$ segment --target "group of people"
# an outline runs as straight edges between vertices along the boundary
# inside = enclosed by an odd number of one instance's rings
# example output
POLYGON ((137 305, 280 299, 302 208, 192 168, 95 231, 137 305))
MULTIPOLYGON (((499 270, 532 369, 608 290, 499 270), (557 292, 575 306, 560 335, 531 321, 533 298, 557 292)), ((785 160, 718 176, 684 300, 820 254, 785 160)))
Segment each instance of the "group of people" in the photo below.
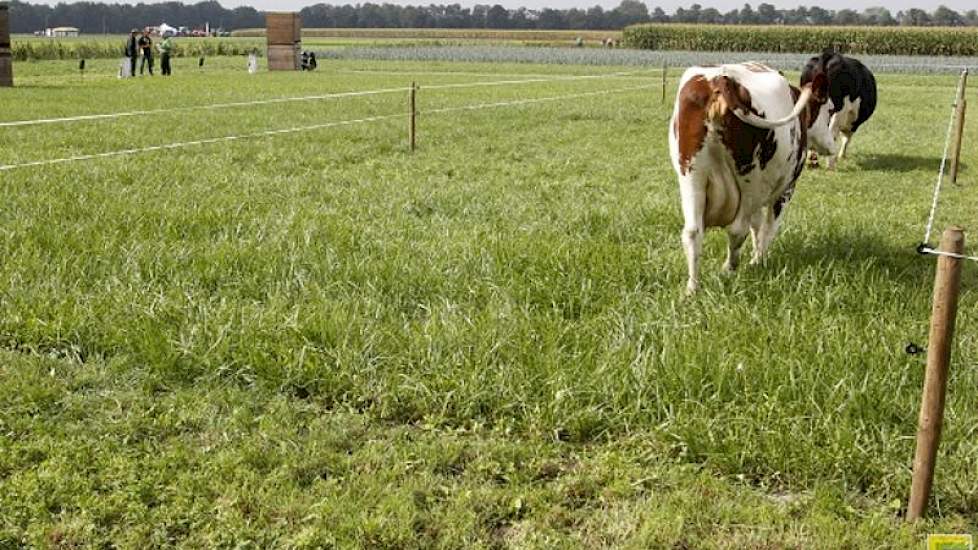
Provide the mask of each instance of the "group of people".
POLYGON ((318 64, 315 53, 308 51, 303 51, 300 56, 300 69, 304 71, 311 71, 317 68, 318 64))
MULTIPOLYGON (((145 30, 141 32, 137 29, 132 29, 125 48, 125 55, 129 62, 129 76, 135 76, 137 65, 140 55, 143 57, 139 67, 139 75, 144 74, 147 68, 150 75, 154 74, 154 64, 153 41, 149 31, 145 30)), ((171 57, 173 45, 171 36, 165 35, 157 46, 160 56, 161 75, 167 76, 172 74, 171 63, 171 57)))

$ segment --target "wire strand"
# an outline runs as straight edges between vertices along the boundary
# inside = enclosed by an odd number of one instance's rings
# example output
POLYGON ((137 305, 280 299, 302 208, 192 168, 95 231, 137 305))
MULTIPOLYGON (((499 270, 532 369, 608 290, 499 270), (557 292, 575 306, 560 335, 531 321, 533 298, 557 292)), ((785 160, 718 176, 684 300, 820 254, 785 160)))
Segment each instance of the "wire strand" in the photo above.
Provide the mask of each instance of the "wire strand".
MULTIPOLYGON (((237 135, 216 137, 144 147, 81 155, 52 159, 40 160, 14 164, 0 165, 0 172, 24 168, 45 166, 123 156, 209 144, 242 140, 317 130, 321 129, 408 117, 409 113, 394 114, 339 121, 237 135)), ((632 91, 654 87, 649 85, 591 92, 504 102, 478 104, 419 111, 419 114, 434 114, 508 106, 529 104, 632 91)))
MULTIPOLYGON (((955 99, 947 131, 944 149, 941 162, 938 177, 935 186, 929 216, 927 221, 923 243, 928 244, 930 241, 938 207, 940 192, 944 178, 955 120, 955 115, 957 108, 957 99, 955 99)), ((961 97, 961 88, 964 84, 963 77, 959 82, 956 94, 956 98, 961 97)))
POLYGON ((63 123, 132 117, 164 113, 219 109, 271 104, 306 101, 385 94, 408 91, 410 87, 400 87, 356 92, 340 92, 336 93, 296 97, 274 98, 270 99, 239 102, 222 103, 184 107, 178 107, 111 113, 83 115, 55 118, 0 122, 0 127, 20 127, 47 124, 63 123))
MULTIPOLYGON (((388 94, 408 91, 411 87, 397 87, 372 90, 341 92, 326 94, 247 101, 190 106, 128 111, 122 112, 82 115, 52 118, 0 122, 0 128, 20 127, 88 121, 105 120, 154 115, 155 114, 209 110, 299 102, 388 94)), ((553 78, 543 78, 431 85, 423 87, 428 90, 456 89, 579 80, 637 75, 640 71, 623 72, 597 75, 582 75, 560 76, 553 78)))
POLYGON ((948 252, 931 248, 929 246, 922 249, 923 253, 936 256, 942 256, 949 257, 957 259, 973 261, 978 262, 978 256, 971 256, 948 252))
POLYGON ((193 146, 249 139, 321 129, 399 118, 408 117, 407 112, 390 115, 384 115, 304 126, 237 135, 225 136, 136 148, 59 158, 6 165, 0 165, 0 171, 7 171, 22 168, 45 166, 120 156, 124 156, 157 151, 175 149, 193 146))

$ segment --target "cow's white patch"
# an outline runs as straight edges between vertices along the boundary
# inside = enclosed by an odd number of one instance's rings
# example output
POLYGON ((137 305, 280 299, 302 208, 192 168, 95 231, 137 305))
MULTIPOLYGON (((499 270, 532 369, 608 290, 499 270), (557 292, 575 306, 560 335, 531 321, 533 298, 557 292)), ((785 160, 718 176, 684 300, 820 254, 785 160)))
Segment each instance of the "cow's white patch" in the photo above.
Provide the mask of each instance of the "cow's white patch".
POLYGON ((846 96, 840 109, 833 115, 831 125, 833 137, 838 138, 840 134, 851 135, 853 125, 857 119, 859 114, 862 101, 862 98, 858 98, 854 101, 846 96))
MULTIPOLYGON (((844 99, 842 108, 832 116, 831 128, 833 139, 841 142, 837 149, 838 153, 836 158, 840 160, 845 157, 847 149, 853 133, 852 128, 859 115, 862 101, 861 97, 853 101, 847 95, 844 99)), ((835 158, 830 161, 830 168, 834 163, 835 158)))
POLYGON ((835 119, 832 114, 833 104, 830 98, 826 103, 822 105, 818 112, 815 120, 808 130, 809 147, 818 153, 833 156, 837 153, 836 136, 832 129, 832 123, 835 119))

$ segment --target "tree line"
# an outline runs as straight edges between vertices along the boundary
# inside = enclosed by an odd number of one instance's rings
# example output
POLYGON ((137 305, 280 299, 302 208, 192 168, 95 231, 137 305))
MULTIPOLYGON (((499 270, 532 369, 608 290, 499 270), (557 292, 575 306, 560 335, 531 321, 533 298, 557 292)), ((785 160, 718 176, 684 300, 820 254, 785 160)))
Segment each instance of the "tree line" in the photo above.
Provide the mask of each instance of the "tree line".
MULTIPOLYGON (((849 9, 829 10, 818 7, 779 9, 769 3, 760 3, 755 9, 751 4, 726 12, 696 4, 667 13, 660 7, 650 8, 639 0, 622 0, 617 7, 607 10, 598 5, 584 9, 507 9, 500 5, 479 4, 469 8, 456 4, 407 6, 371 3, 338 5, 318 4, 304 8, 300 12, 304 26, 311 28, 482 28, 509 29, 619 29, 631 24, 647 22, 672 23, 702 23, 732 25, 771 25, 966 26, 978 26, 978 13, 973 9, 963 14, 942 5, 930 12, 920 9, 910 9, 894 13, 882 6, 859 11, 849 9)), ((172 25, 201 28, 207 22, 214 28, 234 29, 264 27, 264 14, 251 7, 225 8, 214 0, 190 4, 171 2, 148 4, 60 3, 53 6, 13 0, 10 4, 12 32, 27 33, 55 26, 73 26, 85 33, 118 33, 164 22, 172 25)))

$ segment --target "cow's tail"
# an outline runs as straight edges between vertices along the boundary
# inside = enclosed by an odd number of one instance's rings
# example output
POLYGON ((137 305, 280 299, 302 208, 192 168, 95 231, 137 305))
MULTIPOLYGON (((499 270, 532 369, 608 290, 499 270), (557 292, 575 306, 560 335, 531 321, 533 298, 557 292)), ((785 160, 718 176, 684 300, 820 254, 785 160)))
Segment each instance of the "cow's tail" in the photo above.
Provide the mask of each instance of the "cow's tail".
POLYGON ((752 113, 735 108, 731 110, 736 117, 746 124, 759 128, 771 130, 784 126, 792 122, 799 117, 806 107, 812 95, 812 91, 810 86, 806 86, 802 90, 791 113, 785 117, 777 120, 770 120, 762 118, 752 113))

